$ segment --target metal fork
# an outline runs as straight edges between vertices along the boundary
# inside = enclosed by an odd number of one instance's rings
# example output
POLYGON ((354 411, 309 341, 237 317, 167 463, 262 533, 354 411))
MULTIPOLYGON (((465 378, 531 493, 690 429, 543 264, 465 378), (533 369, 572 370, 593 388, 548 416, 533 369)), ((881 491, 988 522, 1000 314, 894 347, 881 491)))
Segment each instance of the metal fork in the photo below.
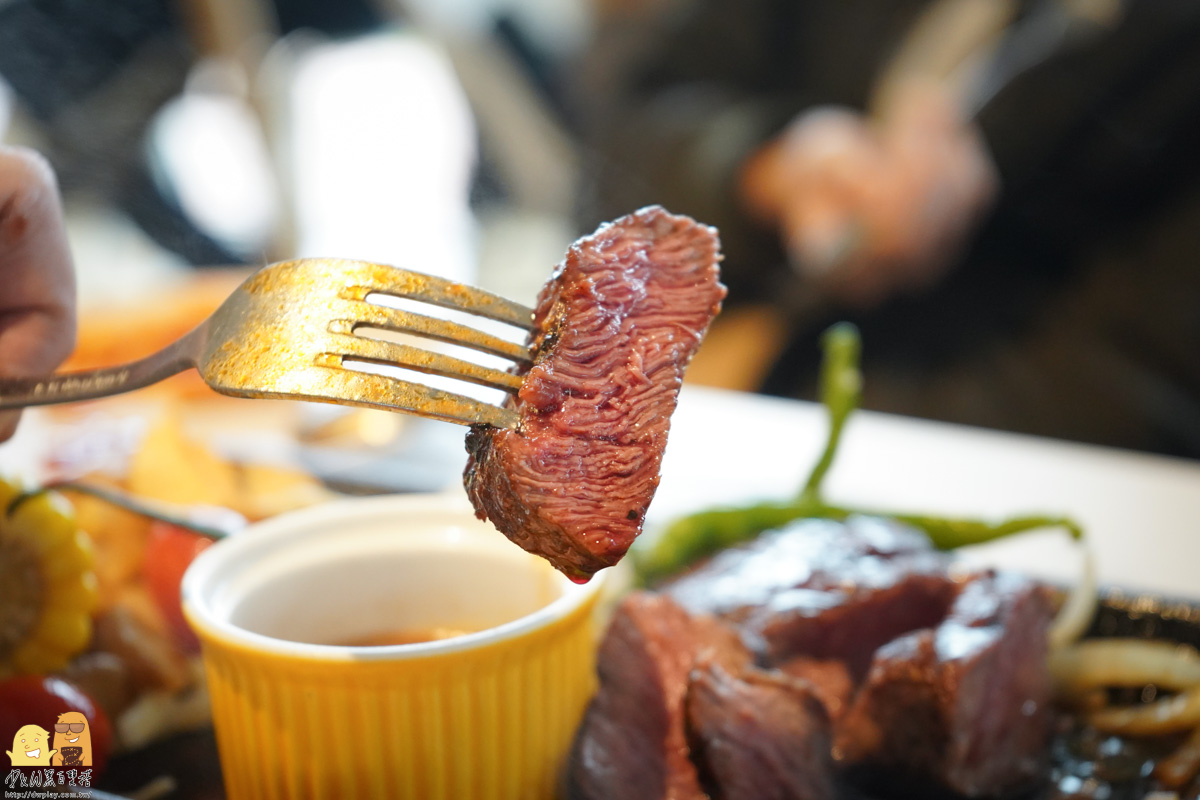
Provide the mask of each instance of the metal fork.
POLYGON ((376 328, 459 345, 521 363, 531 360, 528 347, 456 322, 367 302, 371 293, 410 299, 506 323, 528 331, 532 326, 533 310, 479 289, 424 274, 366 262, 332 259, 304 259, 268 265, 250 277, 200 326, 162 350, 140 360, 113 367, 28 378, 0 379, 0 409, 81 401, 133 391, 194 367, 214 391, 238 397, 296 399, 399 411, 467 425, 483 423, 498 427, 516 427, 518 415, 511 409, 395 377, 354 370, 345 366, 348 359, 449 377, 513 393, 521 387, 521 376, 418 347, 359 335, 360 327, 376 328))

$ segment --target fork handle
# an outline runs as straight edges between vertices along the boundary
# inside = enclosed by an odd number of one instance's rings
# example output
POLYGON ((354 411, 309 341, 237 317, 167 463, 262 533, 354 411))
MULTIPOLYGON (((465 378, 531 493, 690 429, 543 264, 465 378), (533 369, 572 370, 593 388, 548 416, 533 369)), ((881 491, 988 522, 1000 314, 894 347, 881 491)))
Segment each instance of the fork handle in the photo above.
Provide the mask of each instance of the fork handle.
POLYGON ((0 378, 0 409, 69 403, 124 393, 148 386, 196 365, 193 348, 198 330, 163 349, 142 359, 117 366, 25 378, 0 378))

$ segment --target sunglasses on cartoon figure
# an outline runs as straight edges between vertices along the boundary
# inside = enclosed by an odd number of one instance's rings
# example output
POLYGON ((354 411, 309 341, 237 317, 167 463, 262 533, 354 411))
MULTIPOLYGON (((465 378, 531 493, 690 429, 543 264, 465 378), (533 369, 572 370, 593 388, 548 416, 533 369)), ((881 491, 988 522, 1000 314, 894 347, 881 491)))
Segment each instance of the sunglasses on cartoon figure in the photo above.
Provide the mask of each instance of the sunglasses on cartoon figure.
POLYGON ((86 723, 71 723, 67 724, 61 723, 56 723, 54 727, 56 732, 61 733, 73 732, 74 733, 82 733, 86 727, 86 723))

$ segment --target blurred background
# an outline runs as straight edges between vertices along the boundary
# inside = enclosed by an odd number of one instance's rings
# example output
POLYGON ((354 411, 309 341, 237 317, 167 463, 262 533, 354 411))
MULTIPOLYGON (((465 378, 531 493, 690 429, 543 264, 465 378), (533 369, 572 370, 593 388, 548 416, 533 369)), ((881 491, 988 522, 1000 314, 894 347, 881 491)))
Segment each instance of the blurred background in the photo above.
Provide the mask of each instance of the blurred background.
MULTIPOLYGON (((208 312, 246 267, 304 255, 358 258, 449 276, 530 304, 571 240, 640 205, 657 203, 721 228, 730 300, 688 377, 699 384, 813 400, 821 331, 846 318, 863 331, 867 408, 1193 458, 1200 454, 1200 6, 1188 0, 157 0, 0 0, 0 136, 44 152, 57 170, 66 203, 85 321, 76 366, 112 359, 132 340, 150 350, 208 312), (137 334, 130 308, 158 322, 137 334)), ((455 445, 445 469, 461 470, 460 430, 455 445)))

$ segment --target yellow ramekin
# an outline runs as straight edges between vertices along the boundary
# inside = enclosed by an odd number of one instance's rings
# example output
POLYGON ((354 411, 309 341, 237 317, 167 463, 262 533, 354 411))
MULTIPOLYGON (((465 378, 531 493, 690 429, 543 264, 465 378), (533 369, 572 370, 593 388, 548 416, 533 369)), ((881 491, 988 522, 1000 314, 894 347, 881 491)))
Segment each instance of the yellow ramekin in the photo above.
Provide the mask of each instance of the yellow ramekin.
POLYGON ((543 561, 518 549, 488 524, 476 521, 462 499, 424 496, 395 496, 338 502, 277 517, 207 549, 191 566, 183 581, 184 611, 201 640, 226 791, 230 798, 412 798, 416 800, 555 797, 576 726, 595 687, 593 612, 604 575, 583 586, 574 585, 543 561), (439 626, 480 631, 440 641, 381 647, 350 647, 318 642, 349 641, 378 631, 439 626))

